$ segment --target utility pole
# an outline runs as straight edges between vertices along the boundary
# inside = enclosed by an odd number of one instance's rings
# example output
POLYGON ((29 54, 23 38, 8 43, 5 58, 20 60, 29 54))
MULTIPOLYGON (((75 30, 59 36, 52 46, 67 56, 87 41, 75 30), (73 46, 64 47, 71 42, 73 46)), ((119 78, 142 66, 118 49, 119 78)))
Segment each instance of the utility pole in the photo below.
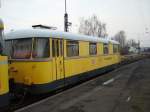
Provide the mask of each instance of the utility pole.
POLYGON ((67 32, 70 30, 68 29, 70 25, 71 27, 72 23, 70 22, 68 22, 68 18, 67 9, 67 5, 66 0, 65 1, 65 8, 64 21, 64 31, 67 32))

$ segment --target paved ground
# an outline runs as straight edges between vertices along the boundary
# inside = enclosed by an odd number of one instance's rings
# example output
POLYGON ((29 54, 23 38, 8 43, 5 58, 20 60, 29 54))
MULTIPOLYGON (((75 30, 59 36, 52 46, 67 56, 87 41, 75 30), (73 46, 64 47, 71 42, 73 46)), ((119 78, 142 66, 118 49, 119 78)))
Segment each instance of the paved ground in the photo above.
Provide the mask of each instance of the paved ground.
POLYGON ((18 112, 150 112, 150 59, 145 59, 125 66, 105 75, 106 76, 101 76, 97 78, 87 82, 79 86, 73 88, 57 95, 49 98, 26 108, 22 110, 18 110, 18 112))

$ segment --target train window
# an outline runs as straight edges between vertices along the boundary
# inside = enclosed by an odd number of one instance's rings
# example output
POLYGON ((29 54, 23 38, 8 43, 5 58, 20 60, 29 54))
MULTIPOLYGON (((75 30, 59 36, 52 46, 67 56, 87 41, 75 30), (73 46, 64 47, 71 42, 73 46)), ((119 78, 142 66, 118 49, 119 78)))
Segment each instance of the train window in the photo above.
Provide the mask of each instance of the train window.
POLYGON ((95 43, 89 43, 89 54, 92 55, 96 55, 97 53, 97 44, 95 43))
POLYGON ((62 56, 62 51, 63 53, 62 49, 63 51, 62 45, 62 43, 63 45, 62 40, 59 40, 55 39, 53 40, 52 41, 52 53, 53 57, 58 56, 56 57, 61 56, 62 56))
POLYGON ((32 39, 30 38, 26 39, 21 39, 13 40, 12 47, 12 58, 19 59, 26 59, 30 58, 31 54, 32 44, 32 39))
POLYGON ((55 40, 52 40, 52 56, 55 57, 56 56, 55 51, 55 47, 56 49, 55 44, 55 40))
POLYGON ((67 56, 70 57, 75 56, 79 56, 79 42, 77 41, 67 41, 67 56))
POLYGON ((50 38, 37 38, 34 40, 33 51, 33 58, 48 58, 50 55, 49 39, 50 38))
POLYGON ((57 58, 60 54, 59 53, 59 40, 56 40, 56 46, 57 58))
POLYGON ((117 53, 119 49, 118 50, 118 45, 115 45, 114 43, 113 48, 113 53, 117 53))
POLYGON ((60 40, 60 56, 63 56, 63 40, 60 40))
POLYGON ((103 48, 104 54, 109 54, 109 45, 105 43, 104 42, 103 48))

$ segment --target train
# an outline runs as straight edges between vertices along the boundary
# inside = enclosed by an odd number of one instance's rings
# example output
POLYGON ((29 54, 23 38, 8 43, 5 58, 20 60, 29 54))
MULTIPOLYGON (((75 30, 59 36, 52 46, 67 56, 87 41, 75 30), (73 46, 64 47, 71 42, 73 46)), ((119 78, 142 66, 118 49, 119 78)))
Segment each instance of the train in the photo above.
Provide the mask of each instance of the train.
POLYGON ((44 29, 36 29, 30 28, 32 29, 22 29, 10 32, 6 34, 5 39, 6 44, 8 53, 7 54, 9 58, 9 73, 10 87, 18 90, 19 91, 26 91, 31 94, 41 94, 48 93, 57 89, 91 78, 99 75, 105 72, 113 69, 117 67, 121 60, 121 56, 119 50, 119 43, 116 41, 110 39, 106 39, 102 38, 71 33, 54 30, 44 29))
POLYGON ((4 25, 1 19, 0 20, 0 110, 3 110, 3 108, 8 106, 9 104, 9 83, 8 79, 9 81, 8 74, 8 61, 7 56, 4 56, 3 50, 4 46, 3 48, 4 43, 3 36, 4 25))

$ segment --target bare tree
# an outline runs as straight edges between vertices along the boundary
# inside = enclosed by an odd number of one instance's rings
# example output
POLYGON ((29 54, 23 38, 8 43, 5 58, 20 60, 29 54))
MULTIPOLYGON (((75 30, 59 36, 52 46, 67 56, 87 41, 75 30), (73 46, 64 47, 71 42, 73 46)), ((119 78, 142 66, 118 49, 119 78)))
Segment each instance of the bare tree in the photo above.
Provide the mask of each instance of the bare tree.
POLYGON ((126 35, 125 31, 122 30, 118 32, 113 38, 115 40, 119 42, 120 44, 120 50, 121 54, 129 54, 130 52, 130 48, 135 48, 140 50, 140 43, 135 41, 134 39, 130 39, 128 40, 126 39, 126 35))
POLYGON ((128 54, 128 51, 129 49, 126 43, 126 36, 125 31, 122 30, 118 32, 113 38, 115 40, 119 42, 120 44, 120 53, 123 54, 128 54))
POLYGON ((127 46, 132 47, 138 48, 139 47, 139 43, 138 43, 133 39, 129 39, 127 42, 127 46))
POLYGON ((114 37, 114 39, 120 43, 120 47, 123 48, 126 46, 126 38, 125 31, 122 30, 118 32, 114 37))
POLYGON ((87 35, 95 36, 99 37, 103 37, 103 38, 107 36, 106 25, 106 24, 101 22, 96 15, 93 15, 93 16, 87 19, 82 18, 80 22, 79 31, 79 33, 87 35))

